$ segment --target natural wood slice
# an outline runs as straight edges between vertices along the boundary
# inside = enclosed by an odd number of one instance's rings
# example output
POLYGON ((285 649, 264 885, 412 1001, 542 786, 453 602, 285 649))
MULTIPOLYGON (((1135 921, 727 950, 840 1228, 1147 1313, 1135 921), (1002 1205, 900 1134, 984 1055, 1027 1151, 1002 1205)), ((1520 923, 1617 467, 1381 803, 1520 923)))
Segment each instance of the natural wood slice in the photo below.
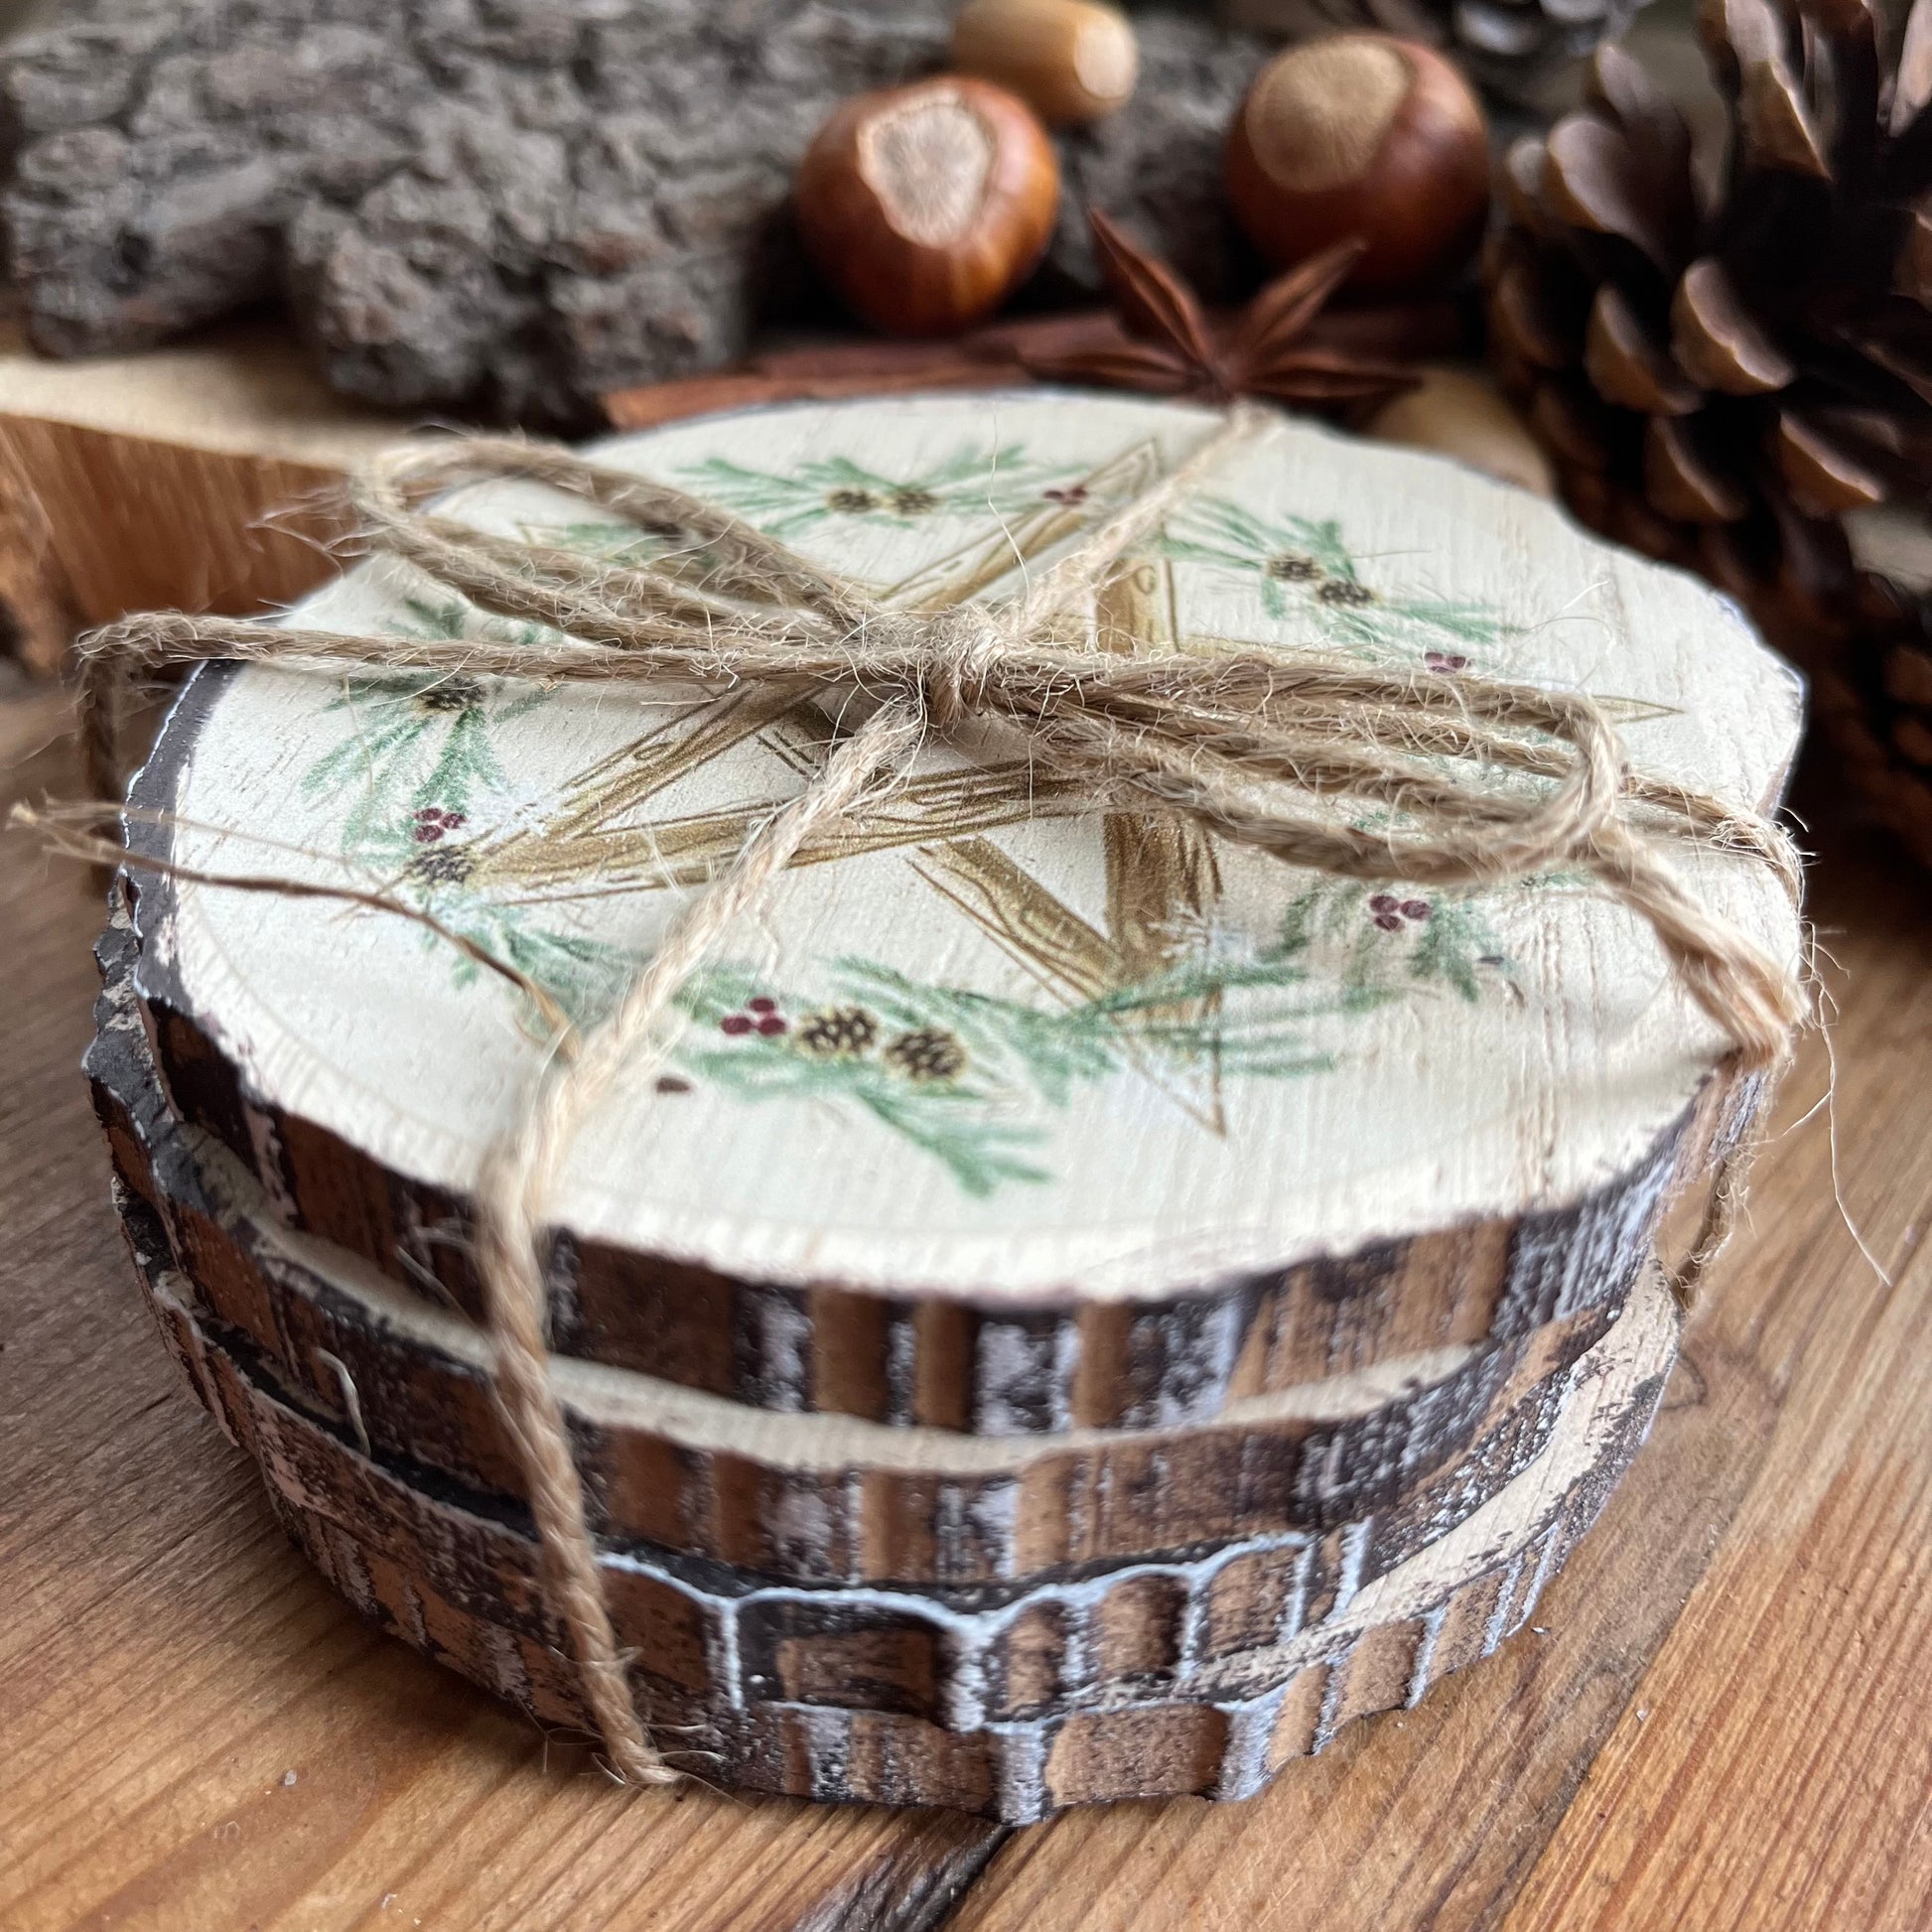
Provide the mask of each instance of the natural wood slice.
MULTIPOLYGON (((1291 1564, 1298 1581, 1273 1618, 1245 1622, 1239 1606, 1253 1587, 1202 1590, 1181 1565, 1139 1565, 1005 1601, 764 1587, 732 1571, 634 1551, 604 1551, 599 1564, 642 1718, 660 1729, 672 1761, 715 1782, 829 1800, 957 1805, 1019 1824, 1073 1803, 1192 1793, 1235 1799, 1253 1794, 1291 1757, 1321 1749, 1349 1719, 1417 1700, 1445 1673, 1489 1652, 1518 1627, 1640 1445, 1677 1352, 1677 1308, 1653 1275, 1609 1333, 1577 1367, 1575 1392, 1543 1450, 1497 1495, 1370 1573, 1373 1527, 1340 1539, 1338 1571, 1312 1589, 1312 1545, 1291 1564)), ((260 1466, 271 1501, 292 1538, 351 1601, 390 1631, 552 1725, 587 1725, 564 1635, 544 1606, 536 1548, 510 1520, 462 1495, 418 1486, 391 1462, 362 1455, 344 1432, 300 1411, 202 1328, 152 1210, 121 1189, 123 1221, 163 1334, 216 1422, 260 1466)), ((1260 1553, 1224 1556, 1215 1583, 1260 1553)))
MULTIPOLYGON (((771 1692, 837 1707, 908 1712, 944 1725, 1034 1718, 1154 1679, 1182 1690, 1197 1672, 1286 1641, 1344 1609, 1356 1593, 1462 1525, 1544 1458, 1587 1373, 1581 1365, 1565 1378, 1561 1402, 1506 1414, 1463 1457, 1385 1510, 1317 1535, 1288 1530, 1126 1563, 1067 1566, 1043 1576, 976 1587, 809 1587, 631 1539, 606 1540, 606 1579, 649 1646, 669 1646, 677 1662, 646 1674, 667 1677, 676 1697, 742 1700, 771 1692)), ((488 1614, 569 1653, 542 1591, 540 1558, 524 1512, 510 1499, 459 1487, 414 1459, 363 1448, 349 1420, 324 1414, 282 1383, 245 1336, 202 1315, 187 1278, 169 1269, 165 1230, 136 1195, 120 1191, 125 1232, 149 1279, 149 1304, 201 1393, 227 1415, 244 1388, 276 1465, 352 1534, 404 1549, 407 1563, 463 1602, 501 1595, 488 1614)))
MULTIPOLYGON (((592 1496, 594 1530, 802 1583, 982 1584, 1294 1529, 1330 1529, 1394 1504, 1473 1444, 1507 1440, 1519 1461, 1546 1439, 1568 1394, 1570 1366, 1604 1333, 1615 1309, 1597 1301, 1518 1337, 1403 1359, 1306 1388, 1232 1404, 1214 1424, 1178 1429, 985 1440, 929 1429, 892 1429, 833 1415, 773 1416, 634 1373, 559 1359, 554 1376, 592 1496)), ((364 1261, 281 1228, 234 1158, 205 1133, 175 1123, 158 1094, 120 965, 111 970, 88 1066, 120 1177, 158 1212, 204 1327, 261 1355, 267 1372, 304 1407, 345 1425, 364 1443, 513 1503, 521 1477, 490 1397, 487 1341, 472 1322, 400 1293, 364 1261)), ((1492 1492, 1516 1472, 1508 1456, 1476 1456, 1492 1492)), ((1463 1481, 1469 1508, 1483 1496, 1463 1481)))
MULTIPOLYGON (((1201 1422, 1234 1402, 1413 1354, 1523 1333, 1640 1258, 1661 1205, 1660 1162, 1696 1172, 1725 1086, 1725 1042, 1683 995, 1639 922, 1561 877, 1477 896, 1366 890, 1286 869, 1170 823, 1088 812, 992 736, 963 752, 934 747, 904 796, 805 855, 761 917, 688 987, 670 1065, 588 1125, 558 1202, 551 1312, 557 1348, 759 1406, 994 1435, 1201 1422)), ((180 822, 133 829, 195 865, 394 882, 593 1014, 660 929, 679 893, 728 856, 755 816, 807 781, 832 728, 828 709, 787 692, 571 691, 253 668, 204 671, 175 709, 134 800, 180 822)), ((1777 796, 1799 724, 1798 686, 1713 593, 1586 538, 1549 507, 1442 463, 1285 423, 1228 464, 1096 598, 1093 641, 1106 648, 1312 645, 1432 676, 1487 671, 1590 688, 1647 766, 1758 809, 1777 796)), ((321 903, 159 884, 141 889, 138 984, 176 1109, 240 1154, 288 1221, 474 1314, 467 1192, 483 1147, 514 1118, 541 1058, 513 999, 404 922, 321 903)), ((682 424, 605 446, 603 455, 709 494, 902 606, 1005 591, 1208 435, 1213 418, 1173 404, 1039 392, 772 409, 682 424)), ((315 623, 464 629, 489 622, 382 567, 346 577, 304 607, 315 623)), ((496 485, 461 497, 461 514, 621 554, 639 540, 539 489, 496 485)), ((1737 858, 1686 853, 1701 894, 1793 956, 1797 922, 1774 883, 1737 858)))
POLYGON ((11 328, 0 327, 0 654, 12 648, 35 670, 57 670, 74 628, 155 605, 240 613, 299 597, 333 574, 328 546, 344 537, 348 520, 341 484, 345 471, 394 440, 407 424, 331 394, 287 329, 259 323, 225 328, 187 344, 139 354, 63 363, 34 355, 11 328))
MULTIPOLYGON (((890 1426, 948 1428, 1004 1437, 1054 1428, 1174 1426, 1209 1421, 1234 1405, 1342 1373, 1372 1372, 1436 1349, 1477 1350, 1516 1342, 1560 1316, 1616 1304, 1643 1263, 1647 1238, 1681 1174, 1695 1173, 1721 1122, 1713 1088, 1640 1165, 1565 1212, 1526 1217, 1515 1229, 1457 1228, 1237 1282, 1153 1307, 1093 1306, 1013 1313, 725 1279, 683 1266, 644 1270, 596 1248, 581 1249, 560 1349, 764 1408, 849 1414, 890 1426)), ((428 1201, 360 1166, 339 1172, 340 1144, 317 1141, 287 1116, 270 1122, 232 1086, 228 1069, 176 1015, 150 1005, 143 1011, 169 1071, 168 1087, 273 1199, 304 1203, 290 1218, 309 1235, 371 1260, 393 1284, 478 1319, 482 1297, 465 1252, 424 1233, 464 1225, 454 1202, 439 1216, 428 1201), (247 1157, 268 1144, 288 1155, 265 1172, 247 1157), (292 1173, 317 1184, 289 1186, 292 1173)))

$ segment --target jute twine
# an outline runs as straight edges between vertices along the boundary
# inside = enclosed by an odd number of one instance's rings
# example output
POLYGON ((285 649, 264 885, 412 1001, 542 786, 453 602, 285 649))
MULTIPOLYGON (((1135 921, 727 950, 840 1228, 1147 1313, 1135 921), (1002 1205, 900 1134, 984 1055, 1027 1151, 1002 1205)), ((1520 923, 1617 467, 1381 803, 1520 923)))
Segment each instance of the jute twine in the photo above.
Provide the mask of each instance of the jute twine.
MULTIPOLYGON (((739 917, 764 903, 798 851, 840 819, 890 798, 927 738, 970 727, 1016 737, 1038 766, 1077 784, 1097 808, 1171 811, 1284 862, 1357 880, 1455 887, 1514 880, 1563 868, 1647 921, 1684 988, 1734 1043, 1733 1078, 1750 1083, 1781 1065, 1806 1007, 1797 973, 1687 887, 1668 858, 1673 845, 1718 848, 1768 865, 1796 898, 1799 866, 1777 827, 1707 794, 1632 770, 1615 728, 1587 695, 1469 675, 1407 674, 1276 650, 1113 654, 1089 648, 1082 626, 1104 573, 1272 418, 1244 406, 1167 477, 1101 523, 1008 604, 913 612, 884 609, 863 590, 699 498, 549 446, 486 438, 385 456, 352 483, 352 500, 369 543, 487 612, 543 626, 529 643, 342 633, 174 614, 138 616, 82 641, 84 747, 97 795, 113 795, 116 695, 129 673, 211 659, 338 661, 530 679, 770 683, 845 696, 849 728, 805 791, 755 828, 729 866, 686 901, 608 1019, 580 1035, 529 986, 558 1029, 556 1045, 518 1122, 486 1153, 476 1184, 478 1254, 493 1350, 495 1400, 527 1483, 553 1610, 568 1631, 615 1775, 641 1784, 677 1779, 641 1728, 607 1605, 546 1348, 548 1218, 579 1127, 620 1082, 647 1076, 667 1050, 673 995, 739 917), (661 556, 630 565, 480 532, 422 504, 456 485, 508 478, 554 486, 665 539, 661 556)), ((1729 1155, 1720 1164, 1703 1232, 1679 1279, 1685 1292, 1722 1242, 1737 1207, 1740 1169, 1729 1155)), ((215 883, 282 891, 283 882, 199 875, 215 883)), ((378 894, 345 890, 340 897, 407 911, 378 894)))

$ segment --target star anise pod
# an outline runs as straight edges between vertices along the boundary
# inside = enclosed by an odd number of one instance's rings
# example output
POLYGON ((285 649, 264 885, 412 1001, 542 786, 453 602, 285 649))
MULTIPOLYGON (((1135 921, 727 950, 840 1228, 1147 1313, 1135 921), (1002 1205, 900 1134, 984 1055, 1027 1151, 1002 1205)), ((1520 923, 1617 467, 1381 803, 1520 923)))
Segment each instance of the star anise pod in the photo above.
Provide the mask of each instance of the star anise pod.
POLYGON ((1224 320, 1211 317, 1173 266, 1141 248, 1097 208, 1088 218, 1117 314, 1101 339, 1058 353, 1028 355, 1027 367, 1041 379, 1085 382, 1219 403, 1244 395, 1262 396, 1317 412, 1363 409, 1415 385, 1416 374, 1402 364, 1340 342, 1312 343, 1307 333, 1365 248, 1361 239, 1346 239, 1311 257, 1263 288, 1244 309, 1224 320))

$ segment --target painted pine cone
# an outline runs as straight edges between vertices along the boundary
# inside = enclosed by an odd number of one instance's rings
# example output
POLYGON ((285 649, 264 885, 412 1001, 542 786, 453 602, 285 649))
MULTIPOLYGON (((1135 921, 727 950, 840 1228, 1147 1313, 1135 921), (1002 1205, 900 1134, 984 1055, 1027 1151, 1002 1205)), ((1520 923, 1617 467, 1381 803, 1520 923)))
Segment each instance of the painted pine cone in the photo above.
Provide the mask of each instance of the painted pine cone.
POLYGON ((966 1054, 956 1036, 946 1030, 935 1028, 919 1028, 899 1035, 887 1045, 885 1056, 889 1064, 912 1081, 937 1083, 955 1080, 966 1067, 966 1054))
POLYGON ((809 1015, 798 1027, 798 1041, 807 1051, 824 1058, 847 1058, 861 1056, 869 1051, 878 1037, 878 1024, 873 1015, 861 1007, 848 1006, 828 1009, 809 1015))
POLYGON ((1551 75, 1589 54, 1599 43, 1620 36, 1646 0, 1226 0, 1222 15, 1230 25, 1293 42, 1343 29, 1371 28, 1415 39, 1446 51, 1483 88, 1508 100, 1531 102, 1551 75))

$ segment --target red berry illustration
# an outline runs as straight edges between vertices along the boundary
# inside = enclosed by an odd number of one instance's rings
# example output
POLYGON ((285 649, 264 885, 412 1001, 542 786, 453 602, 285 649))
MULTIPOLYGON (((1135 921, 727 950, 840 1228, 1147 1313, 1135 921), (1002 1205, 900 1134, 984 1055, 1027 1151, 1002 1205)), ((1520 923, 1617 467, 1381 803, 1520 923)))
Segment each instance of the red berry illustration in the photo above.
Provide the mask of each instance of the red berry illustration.
POLYGON ((776 1001, 767 996, 757 996, 747 1002, 748 1011, 758 1015, 768 1015, 776 1012, 776 1001))
POLYGON ((1418 899, 1407 899, 1401 904, 1400 909, 1403 916, 1410 920, 1421 922, 1431 917, 1432 907, 1429 901, 1418 899))
POLYGON ((416 843, 433 843, 439 841, 445 833, 460 828, 466 821, 466 814, 434 806, 423 806, 413 814, 413 838, 416 843))
POLYGON ((1374 920, 1375 926, 1387 931, 1399 931, 1403 922, 1397 914, 1389 912, 1375 914, 1374 920))
POLYGON ((759 1035, 767 1036, 782 1035, 787 1031, 787 1024, 784 1019, 774 1014, 766 1014, 757 1021, 757 1030, 759 1035))
POLYGON ((746 1014, 733 1014, 724 1018, 720 1024, 721 1031, 726 1035, 732 1036, 741 1036, 749 1034, 753 1031, 754 1023, 746 1014))
POLYGON ((1394 913, 1398 908, 1398 902, 1391 894, 1380 893, 1371 897, 1367 902, 1369 911, 1378 914, 1394 913))

